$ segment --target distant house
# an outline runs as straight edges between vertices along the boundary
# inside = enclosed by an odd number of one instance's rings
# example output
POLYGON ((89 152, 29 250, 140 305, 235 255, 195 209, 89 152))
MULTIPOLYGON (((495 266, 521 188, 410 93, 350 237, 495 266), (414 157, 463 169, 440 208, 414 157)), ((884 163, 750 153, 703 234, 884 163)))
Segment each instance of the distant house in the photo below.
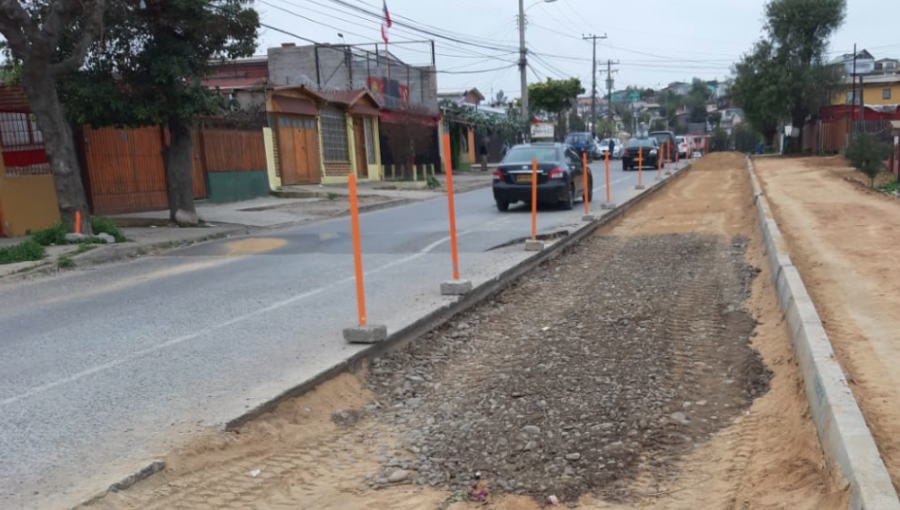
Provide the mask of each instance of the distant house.
POLYGON ((877 74, 894 74, 900 71, 900 60, 897 59, 887 58, 875 60, 874 67, 874 72, 877 74))
POLYGON ((663 94, 670 93, 676 95, 685 95, 689 94, 692 88, 692 84, 683 82, 671 82, 666 88, 661 91, 663 94))
MULTIPOLYGON (((869 74, 875 71, 875 58, 867 50, 863 49, 856 53, 855 70, 855 75, 864 75, 869 74)), ((842 66, 845 74, 849 76, 854 75, 854 53, 844 54, 832 60, 829 64, 835 66, 842 66)))
MULTIPOLYGON (((856 104, 875 105, 895 105, 900 104, 900 74, 887 74, 881 75, 875 74, 861 77, 862 87, 860 88, 860 77, 856 81, 856 104)), ((854 90, 852 78, 848 76, 841 91, 833 95, 831 105, 847 105, 854 104, 853 97, 854 90)))
POLYGON ((203 80, 203 85, 220 93, 232 101, 232 109, 256 112, 265 111, 265 92, 268 82, 268 57, 260 56, 223 61, 216 64, 214 73, 203 80))
POLYGON ((476 88, 471 89, 455 90, 441 90, 437 92, 438 102, 446 100, 451 101, 456 104, 467 104, 477 107, 487 98, 476 88))

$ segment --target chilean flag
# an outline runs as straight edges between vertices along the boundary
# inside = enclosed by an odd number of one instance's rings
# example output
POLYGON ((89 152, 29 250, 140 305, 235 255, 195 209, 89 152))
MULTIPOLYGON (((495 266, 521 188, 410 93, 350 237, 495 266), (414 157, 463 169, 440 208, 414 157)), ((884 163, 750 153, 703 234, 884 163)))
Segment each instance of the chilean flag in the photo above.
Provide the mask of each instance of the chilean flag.
POLYGON ((381 34, 383 39, 386 44, 389 40, 388 35, 388 29, 392 27, 392 24, 388 8, 386 4, 386 0, 383 0, 383 4, 384 20, 381 27, 381 34))

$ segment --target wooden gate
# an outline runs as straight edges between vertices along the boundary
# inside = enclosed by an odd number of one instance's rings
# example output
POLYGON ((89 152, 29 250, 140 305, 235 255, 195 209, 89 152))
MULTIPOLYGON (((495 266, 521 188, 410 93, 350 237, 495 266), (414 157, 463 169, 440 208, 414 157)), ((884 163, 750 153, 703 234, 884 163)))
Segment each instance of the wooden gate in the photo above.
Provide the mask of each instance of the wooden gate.
POLYGON ((310 184, 320 182, 320 166, 318 137, 316 119, 311 117, 292 115, 279 115, 277 123, 278 127, 277 134, 279 165, 283 185, 310 184))

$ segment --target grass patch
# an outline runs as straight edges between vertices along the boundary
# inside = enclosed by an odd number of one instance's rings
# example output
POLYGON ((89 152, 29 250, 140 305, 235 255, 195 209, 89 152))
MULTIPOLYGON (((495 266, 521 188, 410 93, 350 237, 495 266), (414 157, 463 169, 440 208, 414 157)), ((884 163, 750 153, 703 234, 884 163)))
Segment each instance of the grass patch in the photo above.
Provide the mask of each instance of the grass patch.
POLYGON ((96 248, 96 244, 106 244, 104 243, 84 243, 79 245, 73 255, 78 255, 87 252, 96 248))
POLYGON ((428 187, 433 189, 441 187, 441 183, 438 179, 433 176, 429 176, 431 177, 428 177, 427 182, 428 187))
POLYGON ((332 192, 328 192, 326 196, 327 199, 331 201, 334 201, 338 196, 337 194, 332 192))
POLYGON ((32 234, 32 240, 42 246, 61 245, 67 244, 65 237, 67 233, 69 233, 68 227, 60 223, 46 229, 38 231, 32 234))
POLYGON ((877 191, 887 194, 892 194, 900 190, 900 184, 896 179, 876 187, 877 191))
POLYGON ((70 256, 66 255, 63 255, 57 258, 57 267, 60 269, 70 269, 75 267, 76 263, 72 260, 70 256))
POLYGON ((103 217, 96 216, 91 218, 91 225, 93 233, 95 236, 102 233, 105 233, 113 237, 117 243, 120 243, 128 241, 127 237, 123 234, 117 225, 111 219, 103 217))
POLYGON ((47 255, 43 246, 33 240, 28 240, 17 245, 0 248, 0 264, 9 264, 21 262, 34 261, 42 260, 47 255))

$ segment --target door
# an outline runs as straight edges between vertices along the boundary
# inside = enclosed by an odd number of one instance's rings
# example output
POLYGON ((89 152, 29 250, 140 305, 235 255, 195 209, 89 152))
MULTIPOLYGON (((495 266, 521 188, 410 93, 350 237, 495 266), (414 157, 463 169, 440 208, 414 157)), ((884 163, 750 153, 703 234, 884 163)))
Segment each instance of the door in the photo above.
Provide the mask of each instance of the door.
POLYGON ((318 182, 319 170, 318 141, 315 117, 289 116, 283 115, 278 117, 278 143, 281 177, 283 185, 309 184, 318 182))
POLYGON ((353 127, 357 169, 357 176, 360 178, 368 178, 368 169, 367 152, 364 119, 363 117, 353 117, 353 127))

